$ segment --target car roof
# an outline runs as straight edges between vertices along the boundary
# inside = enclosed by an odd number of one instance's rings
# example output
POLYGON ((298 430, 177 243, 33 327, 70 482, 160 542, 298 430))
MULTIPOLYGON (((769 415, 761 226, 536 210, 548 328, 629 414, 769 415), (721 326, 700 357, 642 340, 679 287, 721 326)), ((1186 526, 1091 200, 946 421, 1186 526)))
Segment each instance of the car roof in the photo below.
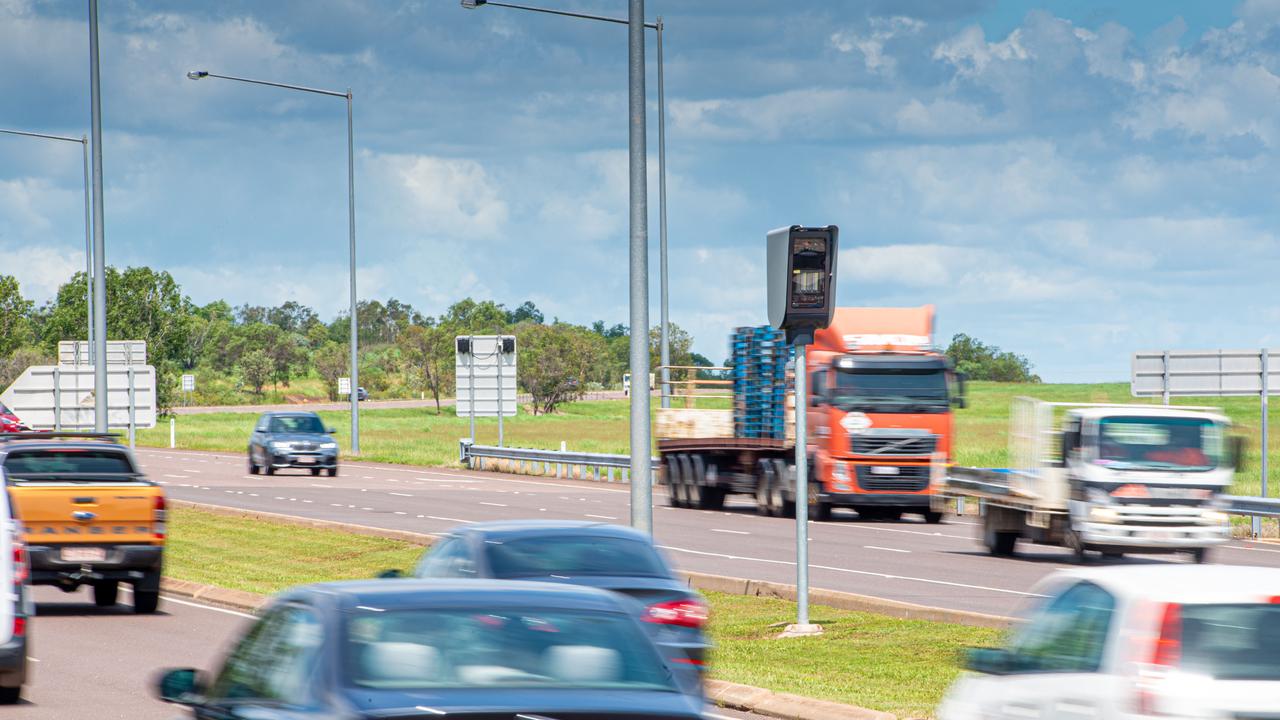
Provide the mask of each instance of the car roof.
POLYGON ((468 524, 463 528, 459 528, 457 532, 476 533, 491 538, 504 538, 575 535, 581 536, 608 537, 636 540, 652 545, 652 540, 649 536, 634 529, 619 525, 590 521, 554 520, 502 520, 468 524))
POLYGON ((270 410, 263 413, 264 416, 278 416, 282 417, 293 416, 302 416, 307 417, 319 415, 315 411, 303 410, 270 410))
POLYGON ((1152 405, 1150 406, 1116 406, 1069 408, 1067 412, 1089 420, 1098 420, 1110 417, 1143 417, 1166 418, 1206 418, 1222 424, 1231 424, 1230 419, 1213 408, 1200 408, 1152 405))
POLYGON ((626 612, 622 599, 608 591, 577 585, 526 581, 473 579, 452 580, 442 579, 411 579, 395 578, 328 582, 298 587, 280 594, 281 599, 310 595, 321 595, 336 598, 344 609, 362 607, 382 610, 397 609, 420 609, 464 606, 469 608, 513 606, 622 612, 626 612))
POLYGON ((1043 585, 1061 587, 1060 583, 1083 580, 1099 585, 1116 596, 1132 600, 1140 599, 1191 604, 1268 602, 1272 597, 1280 597, 1280 568, 1209 564, 1201 565, 1155 563, 1068 570, 1053 574, 1043 585))

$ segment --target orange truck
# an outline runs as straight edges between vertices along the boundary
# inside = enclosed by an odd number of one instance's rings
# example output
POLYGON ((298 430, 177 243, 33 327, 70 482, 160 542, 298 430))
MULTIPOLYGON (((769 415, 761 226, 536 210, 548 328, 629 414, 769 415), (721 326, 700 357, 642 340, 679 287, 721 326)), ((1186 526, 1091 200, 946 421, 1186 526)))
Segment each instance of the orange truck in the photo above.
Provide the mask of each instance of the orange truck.
MULTIPOLYGON (((905 513, 919 513, 929 522, 940 522, 942 506, 934 478, 939 466, 953 462, 953 408, 964 406, 964 380, 934 343, 934 306, 910 308, 838 308, 829 327, 817 332, 808 352, 808 428, 810 468, 809 499, 817 520, 829 520, 835 507, 851 508, 863 519, 897 519, 905 513)), ((656 436, 663 478, 671 506, 719 509, 730 494, 752 495, 761 514, 790 517, 796 508, 794 431, 785 438, 734 437, 733 423, 715 415, 732 411, 673 409, 659 409, 656 436)))

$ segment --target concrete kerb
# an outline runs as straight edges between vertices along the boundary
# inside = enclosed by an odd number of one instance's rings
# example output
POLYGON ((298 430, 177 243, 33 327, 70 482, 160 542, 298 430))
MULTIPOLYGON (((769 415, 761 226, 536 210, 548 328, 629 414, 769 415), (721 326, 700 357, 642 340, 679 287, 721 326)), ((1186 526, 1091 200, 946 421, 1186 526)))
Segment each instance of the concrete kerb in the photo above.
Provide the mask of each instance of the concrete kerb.
MULTIPOLYGON (((721 706, 787 720, 897 720, 896 716, 855 706, 813 699, 720 680, 710 680, 707 684, 707 698, 721 706)), ((219 607, 256 615, 271 599, 267 596, 165 577, 162 582, 162 591, 166 595, 193 600, 219 607)))

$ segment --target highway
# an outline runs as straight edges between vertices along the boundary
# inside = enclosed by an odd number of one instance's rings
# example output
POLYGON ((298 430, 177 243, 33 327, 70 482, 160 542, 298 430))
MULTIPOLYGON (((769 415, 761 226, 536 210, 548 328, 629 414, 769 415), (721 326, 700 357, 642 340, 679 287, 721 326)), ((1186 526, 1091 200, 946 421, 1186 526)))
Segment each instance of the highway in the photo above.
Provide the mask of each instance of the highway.
MULTIPOLYGON (((136 454, 150 478, 165 484, 171 498, 422 533, 441 533, 462 523, 500 519, 549 518, 628 523, 629 491, 627 485, 372 463, 345 463, 336 478, 314 477, 295 470, 269 477, 247 475, 244 456, 235 454, 139 449, 136 454)), ((1031 585, 1051 571, 1069 566, 1066 550, 1022 545, 1018 559, 991 558, 975 539, 978 529, 972 518, 951 518, 945 524, 862 522, 838 514, 832 522, 812 523, 810 553, 812 586, 940 607, 1003 615, 1015 614, 1031 597, 1031 585)), ((655 488, 655 537, 679 569, 794 584, 794 523, 785 519, 760 517, 746 503, 715 512, 668 508, 660 488, 655 488)), ((1213 561, 1237 564, 1280 566, 1280 547, 1235 542, 1214 551, 1213 561)), ((1183 556, 1130 557, 1117 562, 1186 562, 1183 556)))

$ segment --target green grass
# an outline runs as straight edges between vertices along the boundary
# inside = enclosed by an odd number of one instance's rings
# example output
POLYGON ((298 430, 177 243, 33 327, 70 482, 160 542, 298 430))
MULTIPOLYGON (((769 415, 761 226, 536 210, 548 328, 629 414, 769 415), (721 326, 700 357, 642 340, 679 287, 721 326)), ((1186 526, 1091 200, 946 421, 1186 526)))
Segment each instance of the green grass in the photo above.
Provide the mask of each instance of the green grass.
MULTIPOLYGON (((963 466, 1006 467, 1010 403, 1016 395, 1028 395, 1050 401, 1079 402, 1154 402, 1130 398, 1127 384, 1023 384, 970 382, 968 408, 956 411, 957 462, 963 466)), ((362 412, 362 459, 418 465, 448 465, 456 462, 458 439, 469 435, 467 418, 457 418, 449 407, 437 416, 435 408, 368 410, 362 412)), ((557 449, 563 440, 570 450, 624 454, 629 448, 629 406, 626 400, 569 403, 554 415, 533 417, 526 412, 505 421, 505 440, 511 446, 557 449)), ((178 418, 177 435, 179 448, 227 451, 243 451, 256 414, 228 414, 183 415, 178 418)), ((1245 469, 1237 475, 1233 493, 1256 496, 1260 490, 1259 402, 1248 398, 1175 399, 1175 404, 1221 406, 1249 441, 1245 469)), ((321 416, 338 430, 337 438, 343 447, 348 447, 350 422, 348 412, 321 411, 321 416)), ((168 447, 168 425, 162 421, 156 428, 139 433, 140 444, 168 447)), ((1280 442, 1272 435, 1269 486, 1280 484, 1280 442)), ((478 442, 496 444, 497 421, 487 419, 477 421, 478 442)), ((727 401, 703 401, 700 406, 727 406, 727 401)), ((1271 418, 1274 427, 1280 413, 1271 418)))
MULTIPOLYGON (((998 643, 999 631, 934 622, 898 620, 880 615, 813 606, 812 617, 828 631, 820 637, 779 640, 777 624, 794 620, 796 604, 780 600, 712 593, 707 596, 712 608, 711 634, 717 646, 712 658, 712 673, 715 678, 806 696, 859 705, 908 717, 928 717, 957 672, 956 660, 962 647, 998 643)), ((410 567, 423 549, 408 543, 257 520, 227 517, 190 509, 173 510, 165 574, 171 577, 269 595, 295 584, 328 580, 372 577, 382 569, 410 567)))

